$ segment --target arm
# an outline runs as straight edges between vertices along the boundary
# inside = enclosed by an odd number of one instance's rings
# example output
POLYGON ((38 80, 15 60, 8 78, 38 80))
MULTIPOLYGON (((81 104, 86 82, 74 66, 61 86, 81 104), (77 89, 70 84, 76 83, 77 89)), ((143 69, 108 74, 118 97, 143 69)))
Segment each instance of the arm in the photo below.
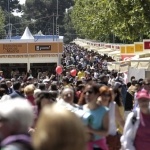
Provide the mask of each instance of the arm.
POLYGON ((134 146, 134 140, 135 136, 134 138, 135 130, 135 123, 133 127, 132 122, 132 118, 134 114, 133 113, 132 111, 128 116, 125 124, 123 134, 120 141, 121 141, 121 146, 122 144, 123 149, 128 150, 136 150, 134 146))
POLYGON ((89 128, 89 133, 90 133, 102 136, 107 136, 108 134, 109 124, 109 120, 108 111, 104 116, 102 124, 102 129, 98 130, 96 130, 89 128))
POLYGON ((115 116, 116 120, 123 129, 124 127, 125 122, 121 115, 120 110, 119 112, 119 108, 116 104, 115 109, 115 116))

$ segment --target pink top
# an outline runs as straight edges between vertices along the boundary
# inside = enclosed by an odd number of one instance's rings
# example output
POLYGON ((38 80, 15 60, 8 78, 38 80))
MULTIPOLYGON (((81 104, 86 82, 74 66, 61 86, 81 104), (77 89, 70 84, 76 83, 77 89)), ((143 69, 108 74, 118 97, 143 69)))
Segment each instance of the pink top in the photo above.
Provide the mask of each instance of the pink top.
POLYGON ((140 120, 140 124, 136 134, 135 141, 134 145, 135 143, 135 146, 136 150, 150 150, 150 115, 148 114, 149 115, 143 114, 141 112, 140 120))

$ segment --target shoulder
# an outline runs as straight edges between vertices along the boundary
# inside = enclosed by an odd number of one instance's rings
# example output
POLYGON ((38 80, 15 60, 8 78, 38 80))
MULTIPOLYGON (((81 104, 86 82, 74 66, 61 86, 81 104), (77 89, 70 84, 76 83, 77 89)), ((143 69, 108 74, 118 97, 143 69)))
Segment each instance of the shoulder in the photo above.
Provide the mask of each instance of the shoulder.
POLYGON ((6 146, 3 148, 1 149, 4 150, 28 150, 28 148, 24 147, 26 146, 20 143, 13 143, 11 144, 10 144, 6 146))

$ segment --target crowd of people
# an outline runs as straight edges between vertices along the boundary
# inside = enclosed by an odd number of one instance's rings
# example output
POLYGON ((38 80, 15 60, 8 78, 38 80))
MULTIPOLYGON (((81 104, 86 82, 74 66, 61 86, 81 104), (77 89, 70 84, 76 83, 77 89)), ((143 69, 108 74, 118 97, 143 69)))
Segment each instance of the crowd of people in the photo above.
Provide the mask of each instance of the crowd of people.
POLYGON ((32 70, 28 72, 26 78, 19 77, 5 80, 3 77, 3 71, 0 72, 0 125, 0 146, 2 150, 62 150, 144 150, 148 150, 150 145, 150 134, 149 130, 150 124, 150 110, 149 106, 150 98, 150 79, 142 79, 136 80, 135 76, 128 80, 125 74, 114 70, 109 71, 107 67, 107 62, 115 61, 112 58, 93 51, 89 51, 75 44, 69 44, 64 47, 61 63, 63 69, 62 73, 58 75, 57 73, 48 75, 46 74, 40 75, 35 79, 32 75, 32 70), (77 73, 74 77, 70 72, 72 69, 76 69, 77 73))

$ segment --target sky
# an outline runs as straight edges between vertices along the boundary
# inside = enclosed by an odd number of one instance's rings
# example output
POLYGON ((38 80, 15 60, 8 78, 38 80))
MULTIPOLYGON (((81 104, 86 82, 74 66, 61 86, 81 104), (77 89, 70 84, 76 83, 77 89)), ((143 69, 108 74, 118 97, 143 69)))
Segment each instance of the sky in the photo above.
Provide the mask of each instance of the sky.
MULTIPOLYGON (((21 13, 14 12, 13 14, 16 16, 21 16, 21 13)), ((19 0, 20 2, 20 4, 24 4, 26 0, 19 0)))
POLYGON ((19 0, 20 2, 20 4, 24 4, 26 0, 19 0))

